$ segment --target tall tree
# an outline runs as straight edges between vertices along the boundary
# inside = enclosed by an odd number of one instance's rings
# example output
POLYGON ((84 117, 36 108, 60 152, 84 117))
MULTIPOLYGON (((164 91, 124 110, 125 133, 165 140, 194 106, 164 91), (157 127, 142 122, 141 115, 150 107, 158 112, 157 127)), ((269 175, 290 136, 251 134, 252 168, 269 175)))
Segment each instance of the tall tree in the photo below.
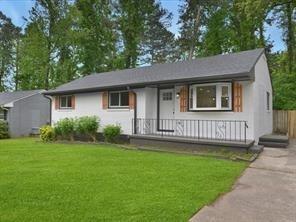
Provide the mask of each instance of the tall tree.
POLYGON ((136 67, 139 57, 140 53, 139 48, 140 50, 140 43, 142 38, 142 34, 144 31, 144 26, 145 16, 148 6, 149 1, 141 0, 119 0, 117 10, 118 8, 119 20, 119 24, 120 24, 119 28, 121 32, 123 44, 123 54, 124 58, 125 68, 129 68, 136 67))
POLYGON ((188 59, 192 59, 194 56, 194 51, 195 51, 200 39, 202 22, 204 15, 204 7, 207 2, 206 0, 185 0, 183 4, 181 6, 179 12, 180 12, 180 16, 178 24, 180 24, 181 25, 180 30, 180 37, 178 40, 181 51, 186 54, 184 56, 188 58, 188 59))
POLYGON ((158 2, 151 1, 149 8, 145 17, 144 29, 144 33, 142 39, 141 47, 141 51, 142 57, 144 57, 143 61, 145 64, 162 63, 174 60, 175 41, 174 34, 167 29, 171 26, 172 14, 162 7, 160 3, 158 2))
MULTIPOLYGON (((23 48, 28 48, 32 49, 29 53, 39 62, 34 61, 24 55, 23 61, 22 61, 24 69, 22 71, 22 75, 26 77, 31 74, 27 71, 31 71, 31 67, 36 68, 33 70, 40 70, 40 67, 35 67, 34 65, 43 64, 42 68, 44 68, 43 75, 38 74, 39 80, 43 81, 42 85, 39 84, 38 87, 48 89, 55 85, 56 75, 56 72, 55 62, 66 58, 61 55, 60 50, 66 47, 66 42, 60 43, 65 39, 64 37, 72 27, 68 24, 66 27, 64 21, 68 13, 69 8, 69 4, 67 0, 37 0, 34 7, 30 11, 30 15, 28 21, 28 27, 25 33, 25 39, 23 44, 34 44, 32 45, 24 45, 23 48), (42 50, 42 53, 35 49, 42 46, 39 50, 42 50), (31 41, 36 38, 40 41, 31 41)), ((69 73, 64 74, 69 76, 69 73)))
POLYGON ((0 11, 0 91, 2 91, 6 90, 8 86, 7 82, 12 78, 13 78, 14 66, 14 62, 15 54, 14 50, 16 45, 15 44, 20 34, 20 29, 12 24, 11 19, 6 16, 0 11))
POLYGON ((87 1, 83 0, 79 0, 75 3, 80 14, 78 21, 78 28, 80 35, 79 39, 80 49, 80 61, 82 65, 81 69, 83 75, 89 74, 93 72, 99 72, 111 70, 115 68, 114 61, 117 55, 116 49, 116 45, 118 40, 118 35, 115 29, 116 22, 115 19, 113 2, 104 0, 91 0, 87 1))

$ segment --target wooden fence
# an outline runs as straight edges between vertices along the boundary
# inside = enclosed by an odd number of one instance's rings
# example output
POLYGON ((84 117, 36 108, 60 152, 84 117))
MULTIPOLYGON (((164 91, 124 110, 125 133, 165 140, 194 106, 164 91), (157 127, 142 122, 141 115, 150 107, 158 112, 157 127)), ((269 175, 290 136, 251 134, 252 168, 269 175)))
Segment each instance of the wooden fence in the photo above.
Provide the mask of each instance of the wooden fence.
POLYGON ((296 110, 274 110, 273 113, 273 129, 274 133, 277 133, 286 134, 291 138, 296 138, 296 110))

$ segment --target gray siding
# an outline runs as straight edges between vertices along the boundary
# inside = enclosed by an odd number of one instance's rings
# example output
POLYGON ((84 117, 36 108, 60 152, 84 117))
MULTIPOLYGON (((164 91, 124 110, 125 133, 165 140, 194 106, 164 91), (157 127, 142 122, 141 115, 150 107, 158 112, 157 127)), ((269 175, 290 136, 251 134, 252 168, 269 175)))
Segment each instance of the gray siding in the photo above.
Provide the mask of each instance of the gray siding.
POLYGON ((37 94, 14 102, 14 107, 10 108, 8 114, 8 118, 10 134, 13 137, 27 136, 31 134, 33 128, 38 128, 50 122, 50 101, 41 94, 37 94))

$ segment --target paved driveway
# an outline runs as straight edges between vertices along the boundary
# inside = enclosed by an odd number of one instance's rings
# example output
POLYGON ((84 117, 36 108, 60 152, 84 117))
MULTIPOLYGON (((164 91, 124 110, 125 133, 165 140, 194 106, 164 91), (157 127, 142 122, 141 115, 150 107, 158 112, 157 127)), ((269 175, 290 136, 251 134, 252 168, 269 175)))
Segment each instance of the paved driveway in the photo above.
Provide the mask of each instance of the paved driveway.
POLYGON ((263 152, 257 160, 251 164, 234 186, 232 191, 221 197, 214 203, 201 209, 190 221, 199 222, 296 222, 296 140, 290 141, 290 145, 288 149, 283 149, 265 148, 263 152))

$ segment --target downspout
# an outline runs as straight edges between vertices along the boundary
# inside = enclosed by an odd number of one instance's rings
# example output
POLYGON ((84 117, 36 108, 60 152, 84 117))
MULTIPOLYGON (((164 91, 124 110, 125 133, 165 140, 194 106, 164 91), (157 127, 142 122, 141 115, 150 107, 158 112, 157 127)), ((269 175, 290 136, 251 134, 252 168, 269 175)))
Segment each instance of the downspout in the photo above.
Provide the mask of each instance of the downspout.
POLYGON ((134 94, 134 134, 137 134, 137 94, 133 91, 132 91, 134 94))
POLYGON ((49 121, 49 125, 51 125, 52 121, 52 98, 44 94, 43 95, 44 97, 50 101, 50 106, 49 121))

